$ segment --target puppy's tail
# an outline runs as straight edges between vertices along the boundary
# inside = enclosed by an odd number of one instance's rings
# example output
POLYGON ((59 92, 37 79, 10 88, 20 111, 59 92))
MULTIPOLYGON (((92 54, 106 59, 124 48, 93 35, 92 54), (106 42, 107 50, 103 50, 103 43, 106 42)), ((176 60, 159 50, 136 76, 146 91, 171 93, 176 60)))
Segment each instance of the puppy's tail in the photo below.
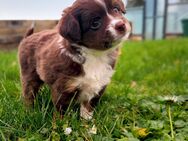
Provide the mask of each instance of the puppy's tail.
POLYGON ((24 38, 26 38, 33 34, 34 32, 35 25, 35 21, 33 21, 30 28, 29 28, 24 36, 24 38))

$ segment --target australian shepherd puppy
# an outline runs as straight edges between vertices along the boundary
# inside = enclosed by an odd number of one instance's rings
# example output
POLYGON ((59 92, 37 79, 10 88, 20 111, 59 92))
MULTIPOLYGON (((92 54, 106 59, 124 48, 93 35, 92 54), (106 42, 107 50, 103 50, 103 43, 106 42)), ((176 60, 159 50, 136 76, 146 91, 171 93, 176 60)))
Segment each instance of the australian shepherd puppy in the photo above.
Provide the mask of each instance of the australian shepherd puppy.
POLYGON ((105 90, 106 86, 110 83, 111 78, 114 72, 114 67, 118 55, 119 43, 123 40, 127 39, 130 33, 131 29, 129 22, 124 16, 126 12, 124 3, 120 0, 76 0, 71 7, 65 9, 58 24, 54 29, 42 31, 38 33, 28 32, 27 35, 20 44, 19 49, 19 59, 21 71, 21 77, 23 93, 23 98, 27 106, 28 105, 33 105, 36 95, 42 84, 46 83, 50 87, 52 95, 52 100, 57 110, 62 116, 73 98, 80 103, 80 116, 85 119, 88 120, 92 119, 94 107, 95 107, 105 90))

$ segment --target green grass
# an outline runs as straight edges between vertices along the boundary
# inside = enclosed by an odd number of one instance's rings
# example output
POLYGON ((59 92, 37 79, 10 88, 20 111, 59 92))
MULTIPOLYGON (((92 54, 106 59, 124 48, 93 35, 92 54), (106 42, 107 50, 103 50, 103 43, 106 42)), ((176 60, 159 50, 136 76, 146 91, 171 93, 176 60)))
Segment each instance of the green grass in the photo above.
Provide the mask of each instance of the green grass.
POLYGON ((94 119, 89 122, 79 119, 79 108, 70 109, 66 114, 63 120, 53 121, 53 115, 54 109, 51 100, 50 92, 48 88, 44 87, 37 98, 34 109, 30 110, 24 108, 21 99, 21 88, 19 78, 19 69, 17 59, 17 51, 5 52, 0 52, 0 140, 21 141, 29 140, 30 141, 40 141, 49 140, 56 141, 60 140, 97 141, 147 141, 168 141, 172 140, 181 141, 188 140, 188 81, 188 39, 182 39, 159 41, 133 42, 125 43, 125 46, 122 50, 122 54, 117 65, 116 72, 110 85, 101 100, 95 112, 94 119), (69 135, 64 135, 64 129, 71 126, 73 132, 69 135), (87 133, 94 125, 97 130, 97 134, 87 133), (173 97, 177 98, 177 101, 174 101, 173 97))

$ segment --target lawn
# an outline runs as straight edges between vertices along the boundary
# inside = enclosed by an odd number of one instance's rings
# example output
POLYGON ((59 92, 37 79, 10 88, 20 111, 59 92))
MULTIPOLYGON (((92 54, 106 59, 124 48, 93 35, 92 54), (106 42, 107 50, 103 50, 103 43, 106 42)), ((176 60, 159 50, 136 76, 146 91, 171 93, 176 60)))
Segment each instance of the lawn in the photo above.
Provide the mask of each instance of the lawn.
POLYGON ((45 86, 42 89, 36 100, 34 109, 25 109, 21 100, 21 88, 19 78, 19 69, 17 59, 17 51, 15 50, 10 52, 0 51, 0 140, 21 141, 57 141, 61 140, 64 141, 68 140, 75 141, 129 141, 169 141, 173 140, 180 141, 188 140, 188 39, 178 39, 158 41, 134 42, 125 43, 122 49, 121 55, 116 68, 116 72, 110 85, 101 100, 95 112, 93 120, 89 122, 79 119, 79 110, 76 105, 72 104, 70 109, 67 111, 63 120, 53 120, 53 115, 54 109, 52 103, 49 89, 45 86), (69 129, 73 130, 70 134, 66 132, 69 129))

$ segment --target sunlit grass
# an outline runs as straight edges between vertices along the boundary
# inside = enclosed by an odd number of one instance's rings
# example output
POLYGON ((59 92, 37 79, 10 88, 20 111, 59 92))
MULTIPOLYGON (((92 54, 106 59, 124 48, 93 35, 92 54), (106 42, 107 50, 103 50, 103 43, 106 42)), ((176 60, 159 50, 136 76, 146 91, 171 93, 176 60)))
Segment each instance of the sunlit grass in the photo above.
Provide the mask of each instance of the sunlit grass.
POLYGON ((53 121, 53 115, 54 109, 51 101, 50 90, 46 87, 42 88, 40 94, 37 98, 34 110, 29 110, 25 109, 21 101, 21 89, 19 77, 19 70, 17 58, 17 51, 6 52, 0 51, 0 140, 20 140, 18 141, 29 140, 39 141, 48 140, 76 140, 80 141, 84 140, 103 141, 137 141, 141 140, 150 141, 170 141, 174 138, 178 141, 188 140, 188 113, 187 115, 188 106, 188 39, 181 39, 161 41, 131 42, 125 43, 122 50, 122 54, 117 65, 116 72, 110 85, 101 100, 95 112, 94 119, 88 122, 79 119, 79 110, 76 105, 72 105, 74 110, 70 109, 67 113, 63 120, 53 121), (175 96, 182 101, 169 104, 165 97, 167 96, 170 98, 175 96), (65 129, 70 127, 72 131, 69 135, 65 135, 65 129), (94 129, 96 132, 89 132, 94 129))

